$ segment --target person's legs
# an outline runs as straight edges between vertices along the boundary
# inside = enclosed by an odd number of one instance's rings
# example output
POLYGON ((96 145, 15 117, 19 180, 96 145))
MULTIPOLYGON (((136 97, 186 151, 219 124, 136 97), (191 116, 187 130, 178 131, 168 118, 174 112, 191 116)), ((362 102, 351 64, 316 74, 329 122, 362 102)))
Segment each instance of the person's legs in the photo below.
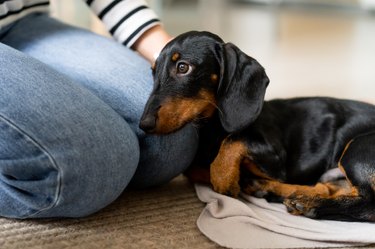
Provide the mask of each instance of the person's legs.
POLYGON ((189 126, 178 132, 167 136, 146 136, 138 127, 139 120, 148 97, 152 89, 152 80, 150 66, 146 61, 134 52, 110 39, 100 36, 88 31, 72 27, 54 20, 44 15, 27 17, 16 25, 3 41, 5 43, 32 56, 74 79, 90 90, 109 105, 127 121, 138 137, 141 151, 140 163, 131 185, 138 187, 146 187, 167 182, 187 168, 195 154, 198 142, 198 134, 194 127, 189 126))
POLYGON ((44 64, 0 42, 0 216, 19 218, 52 217, 78 217, 87 215, 99 210, 117 198, 128 184, 136 169, 139 158, 139 148, 136 136, 124 120, 106 104, 90 92, 67 77, 44 64))

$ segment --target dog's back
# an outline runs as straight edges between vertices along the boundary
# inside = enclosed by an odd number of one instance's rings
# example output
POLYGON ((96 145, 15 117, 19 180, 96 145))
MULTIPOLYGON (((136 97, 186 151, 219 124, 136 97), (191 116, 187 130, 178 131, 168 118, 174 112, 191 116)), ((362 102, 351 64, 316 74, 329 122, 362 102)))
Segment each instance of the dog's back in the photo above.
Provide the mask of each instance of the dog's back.
POLYGON ((375 130, 375 106, 360 102, 354 101, 320 97, 307 98, 281 99, 266 101, 259 117, 249 128, 242 132, 241 136, 245 137, 250 146, 261 143, 269 144, 277 155, 277 159, 273 160, 269 158, 262 158, 262 152, 258 155, 253 151, 257 163, 261 165, 264 164, 269 174, 279 179, 290 183, 309 184, 315 183, 326 170, 333 167, 337 167, 338 162, 346 144, 355 137, 375 130))

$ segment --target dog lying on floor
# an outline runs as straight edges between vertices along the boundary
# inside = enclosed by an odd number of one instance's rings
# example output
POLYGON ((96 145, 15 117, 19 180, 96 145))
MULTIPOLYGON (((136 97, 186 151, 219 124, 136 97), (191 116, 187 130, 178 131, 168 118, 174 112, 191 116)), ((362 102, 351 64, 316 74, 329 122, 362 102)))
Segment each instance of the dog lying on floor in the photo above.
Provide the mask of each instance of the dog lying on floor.
POLYGON ((375 221, 375 122, 375 106, 355 101, 319 97, 286 99, 264 101, 264 96, 269 80, 262 66, 231 43, 224 43, 221 38, 211 33, 193 31, 178 36, 163 49, 152 69, 155 83, 140 122, 140 128, 148 133, 163 134, 174 132, 188 123, 199 123, 200 137, 200 147, 192 167, 187 173, 193 181, 209 181, 216 192, 237 196, 241 190, 246 193, 276 201, 283 201, 290 213, 314 218, 356 221, 375 221), (328 177, 328 181, 320 182, 320 177, 332 168, 339 168, 348 186, 336 183, 336 177, 328 177))

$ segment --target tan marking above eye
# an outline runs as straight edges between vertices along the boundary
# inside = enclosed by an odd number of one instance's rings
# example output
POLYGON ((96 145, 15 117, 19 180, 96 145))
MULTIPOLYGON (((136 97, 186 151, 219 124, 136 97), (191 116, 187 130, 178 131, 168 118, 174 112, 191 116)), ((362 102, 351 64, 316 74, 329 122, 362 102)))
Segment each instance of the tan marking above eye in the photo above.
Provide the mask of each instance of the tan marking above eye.
POLYGON ((174 53, 171 58, 173 62, 175 62, 180 58, 180 54, 178 53, 174 53))
POLYGON ((211 80, 213 83, 217 83, 218 77, 218 75, 216 74, 211 74, 211 80))

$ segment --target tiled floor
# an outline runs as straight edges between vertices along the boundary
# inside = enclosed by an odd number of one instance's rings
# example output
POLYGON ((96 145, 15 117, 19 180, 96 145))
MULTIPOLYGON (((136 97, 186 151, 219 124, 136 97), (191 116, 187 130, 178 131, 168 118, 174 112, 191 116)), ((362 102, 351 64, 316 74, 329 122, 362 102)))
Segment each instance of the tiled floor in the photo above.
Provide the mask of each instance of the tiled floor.
MULTIPOLYGON (((317 6, 309 4, 269 5, 243 3, 224 0, 176 1, 165 0, 162 9, 155 0, 151 4, 159 13, 168 31, 174 35, 190 30, 209 30, 236 44, 244 51, 257 59, 265 68, 271 80, 266 98, 325 95, 337 97, 358 99, 375 102, 375 15, 361 10, 348 7, 317 6)), ((73 11, 68 5, 73 0, 65 0, 64 9, 59 9, 58 15, 72 22, 78 23, 82 26, 90 27, 99 32, 104 33, 101 25, 84 17, 85 8, 84 4, 79 4, 78 11, 73 11)))

